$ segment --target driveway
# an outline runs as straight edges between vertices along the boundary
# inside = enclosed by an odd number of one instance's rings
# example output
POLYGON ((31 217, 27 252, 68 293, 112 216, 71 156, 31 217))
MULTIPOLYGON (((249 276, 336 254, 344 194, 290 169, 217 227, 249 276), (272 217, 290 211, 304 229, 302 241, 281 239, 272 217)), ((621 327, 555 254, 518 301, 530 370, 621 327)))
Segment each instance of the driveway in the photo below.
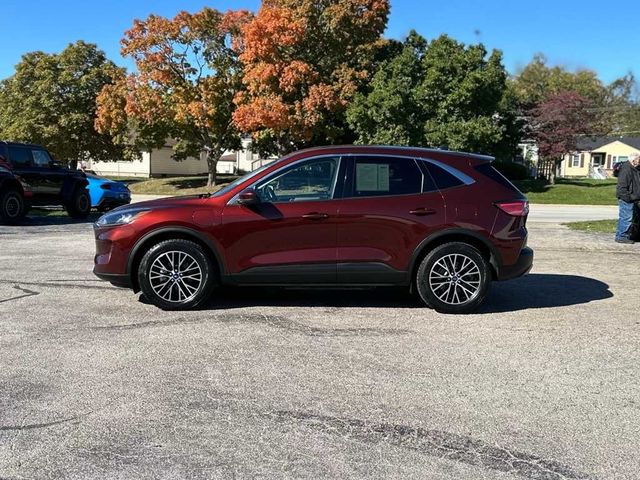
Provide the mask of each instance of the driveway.
POLYGON ((0 227, 0 479, 209 478, 587 479, 637 479, 640 468, 640 332, 637 261, 640 247, 614 244, 609 237, 572 232, 557 224, 530 223, 530 241, 536 252, 535 270, 525 278, 494 285, 481 313, 449 317, 421 307, 414 298, 397 291, 312 292, 273 290, 223 290, 200 312, 163 312, 141 301, 138 296, 98 281, 92 274, 93 239, 90 225, 61 218, 34 220, 24 227, 0 227))

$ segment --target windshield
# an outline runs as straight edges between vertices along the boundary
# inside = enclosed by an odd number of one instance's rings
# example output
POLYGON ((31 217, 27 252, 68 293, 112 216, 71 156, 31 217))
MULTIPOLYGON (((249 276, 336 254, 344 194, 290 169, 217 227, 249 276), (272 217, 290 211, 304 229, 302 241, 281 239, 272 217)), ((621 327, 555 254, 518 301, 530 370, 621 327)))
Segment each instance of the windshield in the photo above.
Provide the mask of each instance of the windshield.
POLYGON ((257 169, 246 174, 232 182, 228 184, 216 192, 211 195, 215 197, 226 194, 240 184, 252 178, 271 166, 280 160, 275 160, 277 161, 266 163, 268 164, 263 165, 257 169))

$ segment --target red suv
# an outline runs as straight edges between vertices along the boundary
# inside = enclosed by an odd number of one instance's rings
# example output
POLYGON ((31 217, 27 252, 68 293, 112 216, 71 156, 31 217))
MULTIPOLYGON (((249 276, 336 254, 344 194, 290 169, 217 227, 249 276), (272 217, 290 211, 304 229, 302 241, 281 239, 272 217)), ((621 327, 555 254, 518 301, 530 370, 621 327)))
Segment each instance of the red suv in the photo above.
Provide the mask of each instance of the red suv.
POLYGON ((96 250, 94 273, 101 279, 142 292, 149 301, 164 309, 190 309, 202 304, 219 284, 323 287, 404 286, 417 291, 426 305, 445 313, 469 313, 482 304, 492 280, 505 280, 526 274, 532 266, 533 251, 526 246, 528 203, 524 195, 491 166, 492 157, 430 149, 372 146, 319 147, 297 152, 247 174, 213 194, 163 199, 123 206, 101 217, 95 225, 96 250))

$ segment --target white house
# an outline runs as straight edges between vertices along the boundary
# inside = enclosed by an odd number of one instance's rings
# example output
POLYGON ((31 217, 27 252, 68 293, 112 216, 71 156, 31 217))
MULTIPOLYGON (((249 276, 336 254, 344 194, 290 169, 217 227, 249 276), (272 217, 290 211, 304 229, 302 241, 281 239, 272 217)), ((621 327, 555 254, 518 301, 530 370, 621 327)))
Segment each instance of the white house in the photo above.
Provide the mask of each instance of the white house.
MULTIPOLYGON (((95 172, 100 175, 114 177, 154 177, 203 175, 209 173, 206 161, 201 158, 190 157, 181 161, 177 161, 172 158, 174 141, 168 141, 166 145, 159 149, 143 152, 139 160, 127 161, 95 161, 89 160, 86 164, 86 168, 95 172)), ((252 151, 250 138, 242 138, 242 150, 225 152, 217 164, 217 173, 228 174, 251 171, 268 162, 274 158, 261 159, 258 154, 252 151)))

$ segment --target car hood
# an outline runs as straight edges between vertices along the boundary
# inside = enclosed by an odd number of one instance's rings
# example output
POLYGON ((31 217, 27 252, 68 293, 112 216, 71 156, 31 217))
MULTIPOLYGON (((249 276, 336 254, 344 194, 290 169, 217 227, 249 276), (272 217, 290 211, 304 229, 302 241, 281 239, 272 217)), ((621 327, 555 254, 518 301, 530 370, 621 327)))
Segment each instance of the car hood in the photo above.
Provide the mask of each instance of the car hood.
POLYGON ((149 209, 153 210, 156 209, 192 207, 197 207, 202 205, 210 197, 207 193, 200 195, 179 196, 171 197, 166 197, 150 200, 132 203, 128 205, 123 206, 116 209, 118 211, 149 209))

